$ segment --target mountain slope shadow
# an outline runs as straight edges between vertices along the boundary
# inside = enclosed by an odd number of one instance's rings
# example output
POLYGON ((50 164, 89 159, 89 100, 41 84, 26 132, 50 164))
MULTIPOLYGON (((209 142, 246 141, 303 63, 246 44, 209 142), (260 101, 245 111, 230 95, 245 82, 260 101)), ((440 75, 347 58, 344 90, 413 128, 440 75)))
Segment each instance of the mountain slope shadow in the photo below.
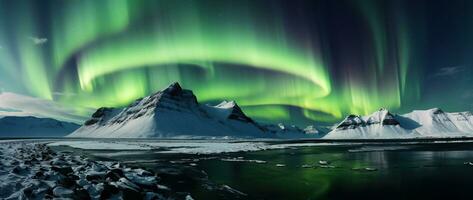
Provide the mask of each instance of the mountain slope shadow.
POLYGON ((415 129, 421 126, 423 126, 422 125, 415 121, 409 118, 399 115, 394 115, 395 118, 399 123, 401 127, 406 129, 411 130, 415 129))

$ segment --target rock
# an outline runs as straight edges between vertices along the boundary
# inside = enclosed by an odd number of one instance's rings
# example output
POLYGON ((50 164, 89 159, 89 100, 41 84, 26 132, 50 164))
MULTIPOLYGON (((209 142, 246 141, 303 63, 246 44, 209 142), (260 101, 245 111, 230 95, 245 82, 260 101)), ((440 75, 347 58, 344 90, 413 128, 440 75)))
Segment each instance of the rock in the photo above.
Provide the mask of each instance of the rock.
POLYGON ((81 188, 78 188, 74 189, 74 197, 75 199, 86 200, 90 200, 91 198, 89 194, 86 189, 81 188))
POLYGON ((120 169, 113 169, 111 170, 105 175, 105 179, 109 178, 114 181, 118 181, 121 178, 125 176, 122 170, 120 169))
POLYGON ((51 169, 52 170, 57 172, 61 174, 66 176, 71 173, 73 173, 73 171, 71 167, 70 166, 60 167, 56 166, 52 166, 51 169))
POLYGON ((57 158, 53 158, 50 162, 51 166, 52 165, 60 166, 67 165, 67 161, 66 163, 65 160, 61 157, 57 158))
POLYGON ((165 190, 169 191, 170 189, 170 188, 164 185, 157 184, 157 188, 160 190, 165 190))
POLYGON ((80 179, 76 181, 76 184, 82 187, 90 183, 84 179, 80 179))
POLYGON ((154 175, 150 172, 142 169, 136 169, 134 170, 138 175, 143 176, 152 176, 154 175))
POLYGON ((10 171, 15 174, 22 175, 27 171, 26 167, 20 166, 16 166, 10 171))
POLYGON ((41 171, 37 171, 32 178, 35 179, 43 178, 44 177, 44 173, 41 171))
POLYGON ((132 182, 125 178, 120 178, 118 182, 116 182, 117 184, 120 188, 129 189, 137 191, 141 190, 140 189, 140 187, 132 182))
POLYGON ((123 199, 131 199, 129 200, 136 199, 143 199, 143 195, 139 192, 131 189, 122 189, 121 192, 122 190, 122 195, 123 199))
POLYGON ((366 166, 365 171, 377 171, 377 169, 375 168, 367 167, 366 166))
POLYGON ((113 195, 118 193, 119 191, 120 190, 116 187, 108 184, 104 184, 103 187, 103 189, 100 195, 100 199, 109 199, 113 195))
POLYGON ((152 187, 154 188, 157 183, 157 180, 155 176, 138 176, 135 174, 126 174, 127 181, 128 180, 129 180, 133 183, 141 187, 149 188, 152 187))
POLYGON ((151 192, 146 192, 146 193, 143 198, 145 200, 151 200, 162 199, 166 199, 163 196, 157 193, 151 192))
POLYGON ((186 195, 185 200, 194 200, 191 195, 187 194, 189 195, 186 195))
POLYGON ((66 188, 71 188, 76 185, 76 183, 74 179, 70 177, 62 177, 58 180, 58 184, 66 188))
POLYGON ((329 163, 329 161, 324 160, 320 160, 318 163, 321 165, 328 165, 329 163))
POLYGON ((86 179, 89 181, 95 181, 102 180, 104 178, 105 174, 105 172, 101 172, 91 171, 93 172, 88 172, 86 175, 86 179))
POLYGON ((53 191, 54 196, 59 197, 68 198, 72 198, 74 194, 74 191, 70 189, 65 188, 61 186, 58 186, 54 188, 53 191))

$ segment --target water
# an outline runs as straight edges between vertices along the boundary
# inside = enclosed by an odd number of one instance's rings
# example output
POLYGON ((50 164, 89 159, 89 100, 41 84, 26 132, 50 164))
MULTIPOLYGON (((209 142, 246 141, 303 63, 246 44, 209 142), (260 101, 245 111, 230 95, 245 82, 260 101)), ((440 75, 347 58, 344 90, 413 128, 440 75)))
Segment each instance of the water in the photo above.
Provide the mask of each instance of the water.
MULTIPOLYGON (((204 170, 211 182, 228 185, 246 194, 248 199, 473 199, 473 166, 464 163, 473 160, 473 143, 463 143, 461 144, 383 145, 369 145, 306 147, 302 148, 212 155, 208 156, 166 155, 151 152, 130 156, 117 156, 110 158, 124 161, 137 160, 152 160, 152 162, 135 164, 154 170, 158 170, 172 161, 183 161, 183 163, 173 164, 189 167, 197 171, 204 170), (266 163, 221 161, 225 158, 266 161, 266 163), (329 161, 329 165, 319 165, 320 160, 329 161), (200 161, 187 161, 193 158, 200 158, 200 161), (302 165, 311 166, 305 169, 302 165), (282 163, 283 167, 275 166, 282 163), (190 163, 198 164, 192 167, 190 163)), ((203 192, 196 186, 187 185, 185 189, 191 191, 196 199, 220 199, 219 195, 210 195, 203 192)))

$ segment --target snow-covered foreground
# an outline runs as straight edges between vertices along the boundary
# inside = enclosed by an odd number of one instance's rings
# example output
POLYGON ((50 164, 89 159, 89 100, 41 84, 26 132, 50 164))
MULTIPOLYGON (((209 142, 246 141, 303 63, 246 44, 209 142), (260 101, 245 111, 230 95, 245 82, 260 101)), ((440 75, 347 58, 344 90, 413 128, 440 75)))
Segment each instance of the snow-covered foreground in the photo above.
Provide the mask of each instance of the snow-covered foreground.
POLYGON ((137 198, 155 199, 164 198, 159 192, 158 177, 151 173, 142 169, 133 169, 125 167, 119 163, 90 161, 86 158, 79 156, 73 156, 66 153, 55 153, 42 142, 6 141, 0 142, 0 199, 31 199, 64 198, 87 199, 116 198, 136 197, 137 198))
MULTIPOLYGON (((180 170, 191 170, 187 168, 182 169, 171 166, 164 166, 159 174, 140 168, 130 168, 119 162, 93 161, 84 156, 73 155, 69 152, 55 152, 46 145, 52 141, 40 140, 36 141, 32 140, 0 140, 0 199, 187 199, 192 199, 191 195, 180 188, 176 191, 171 187, 172 183, 163 180, 161 176, 181 176, 180 170), (172 174, 166 174, 167 170, 172 174)), ((205 175, 200 174, 198 179, 193 178, 207 193, 216 191, 225 194, 230 194, 233 198, 244 194, 225 185, 217 185, 209 182, 205 175)), ((204 172, 192 172, 197 175, 204 172)))
POLYGON ((114 140, 116 141, 98 140, 83 140, 79 141, 59 141, 48 144, 50 146, 67 146, 75 148, 91 150, 154 150, 160 153, 172 153, 195 154, 206 154, 227 153, 249 151, 254 151, 300 147, 335 145, 334 143, 298 143, 276 144, 265 142, 245 142, 219 141, 176 141, 169 140, 161 141, 157 140, 143 141, 144 140, 136 141, 128 141, 124 140, 122 141, 114 140))

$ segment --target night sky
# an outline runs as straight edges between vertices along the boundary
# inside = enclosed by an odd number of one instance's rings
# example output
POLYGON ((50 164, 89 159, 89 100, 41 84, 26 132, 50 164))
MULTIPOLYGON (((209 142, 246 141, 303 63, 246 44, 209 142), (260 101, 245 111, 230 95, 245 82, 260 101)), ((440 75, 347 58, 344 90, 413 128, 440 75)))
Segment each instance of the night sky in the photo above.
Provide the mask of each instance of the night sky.
POLYGON ((201 103, 215 103, 224 100, 236 100, 248 115, 257 119, 270 122, 287 122, 303 125, 314 122, 333 123, 348 114, 367 114, 384 107, 399 112, 436 107, 449 111, 465 111, 473 108, 473 1, 391 0, 319 0, 295 1, 259 0, 199 1, 183 0, 137 1, 114 0, 10 1, 0 0, 0 90, 52 100, 76 108, 96 108, 104 106, 124 106, 137 98, 151 94, 177 80, 185 88, 193 90, 201 103))

